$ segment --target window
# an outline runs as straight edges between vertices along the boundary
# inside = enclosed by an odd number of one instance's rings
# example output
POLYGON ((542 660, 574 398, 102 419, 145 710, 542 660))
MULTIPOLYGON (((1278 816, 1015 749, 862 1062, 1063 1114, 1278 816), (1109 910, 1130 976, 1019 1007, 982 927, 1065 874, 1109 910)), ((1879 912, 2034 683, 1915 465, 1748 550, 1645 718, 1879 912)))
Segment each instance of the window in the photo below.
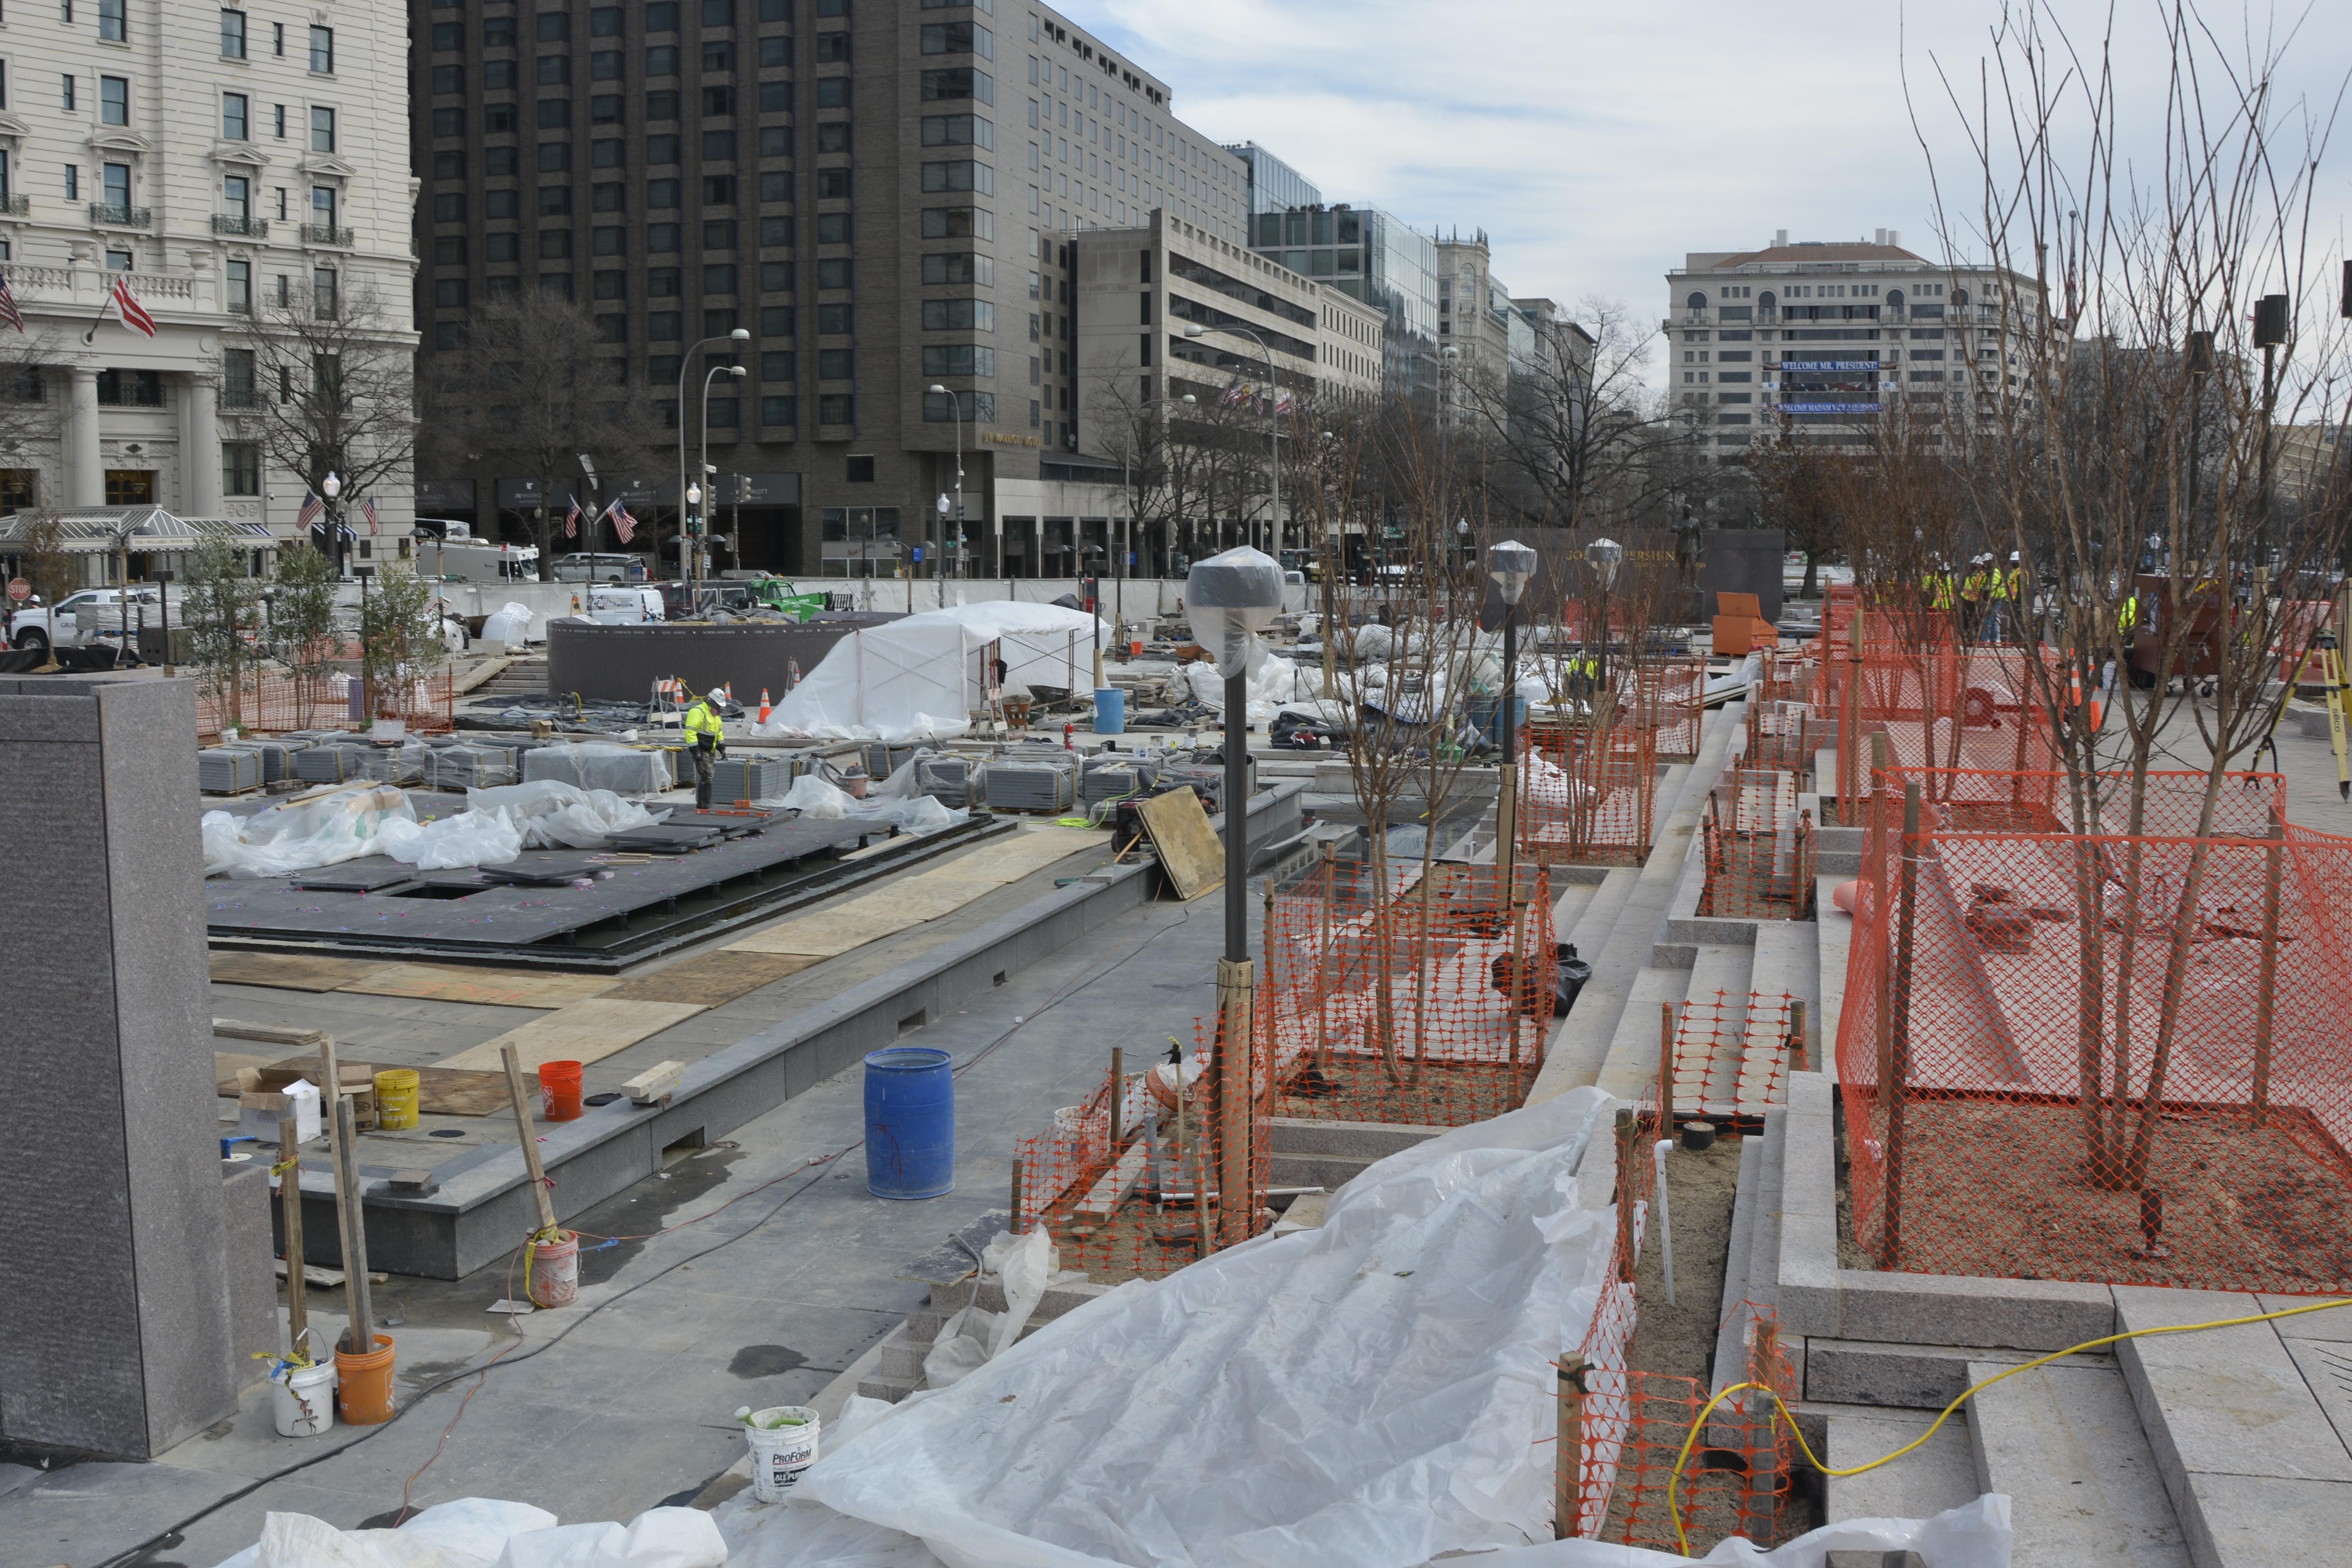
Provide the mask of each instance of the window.
POLYGON ((922 328, 926 331, 993 331, 992 305, 990 301, 972 300, 929 300, 922 302, 922 328))
POLYGON ((759 242, 762 247, 788 247, 793 243, 792 231, 792 219, 788 216, 763 216, 760 219, 759 242))
POLYGON ((99 38, 108 41, 125 41, 127 37, 126 16, 126 0, 99 0, 99 38))
POLYGON ((570 58, 569 55, 551 54, 538 56, 535 67, 535 79, 539 85, 567 85, 570 80, 570 58))
POLYGON ((988 28, 974 22, 963 22, 923 25, 920 29, 920 51, 927 55, 960 53, 972 53, 984 58, 992 58, 992 36, 988 28))
POLYGON ((541 142, 537 149, 537 164, 539 172, 547 173, 568 172, 571 165, 570 154, 571 151, 570 143, 559 142, 541 142))
POLYGON ((796 408, 796 398, 789 395, 770 395, 760 398, 760 418, 762 426, 792 426, 797 424, 796 408))
POLYGON ((437 194, 434 199, 434 219, 436 223, 463 223, 467 221, 466 196, 461 193, 437 194))
POLYGON ((310 151, 331 153, 336 150, 336 110, 331 107, 314 106, 310 110, 310 151))
POLYGON ((759 361, 759 375, 763 382, 788 382, 796 378, 796 354, 791 351, 765 351, 761 353, 759 361))
POLYGON ((793 289, 792 263, 787 262, 762 262, 760 268, 761 289, 763 293, 790 293, 793 289))
POLYGON ((619 50, 594 52, 591 57, 591 79, 618 81, 624 79, 623 55, 619 50))
POLYGON ((223 177, 224 213, 238 226, 229 232, 244 232, 244 226, 251 216, 250 181, 248 177, 232 175, 223 177))
POLYGON ((627 275, 624 271, 597 271, 593 276, 592 292, 594 299, 602 300, 625 300, 627 296, 627 275))
POLYGON ((851 104, 851 81, 847 77, 820 79, 816 84, 816 106, 821 109, 834 108, 847 109, 851 104))
POLYGON ((759 87, 758 107, 761 113, 790 112, 793 108, 793 84, 788 81, 761 83, 759 87))
POLYGON ((282 58, 285 53, 285 28, 283 23, 272 23, 272 51, 275 58, 282 58))
POLYGON ((793 176, 790 171, 763 171, 760 177, 760 200, 763 203, 790 203, 793 199, 793 176))
POLYGON ((674 90, 648 91, 646 95, 646 118, 650 122, 675 121, 678 117, 679 94, 674 90))
POLYGON ((482 81, 485 90, 504 90, 515 89, 519 80, 516 62, 509 60, 490 60, 485 62, 482 72, 482 81))
POLYGON ((571 121, 569 99, 541 99, 536 105, 536 126, 541 129, 568 129, 571 121))
POLYGON ((969 145, 987 149, 994 148, 992 121, 974 115, 962 115, 925 117, 921 123, 922 144, 926 146, 969 145))
POLYGON ((464 30, 462 23, 437 23, 433 25, 431 31, 431 47, 437 52, 463 51, 464 47, 464 30))
POLYGON ((674 134, 649 136, 646 140, 646 161, 649 165, 661 165, 675 164, 680 162, 680 138, 674 134))
POLYGON ((705 27, 730 27, 734 25, 733 0, 702 0, 702 23, 705 27))
POLYGON ((484 151, 484 172, 489 177, 506 177, 518 174, 520 167, 520 150, 512 146, 490 146, 484 151))
POLYGON ((762 308, 760 313, 762 336, 774 337, 793 335, 795 329, 795 309, 790 306, 771 306, 762 308))
POLYGON ((925 345, 922 350, 923 374, 929 376, 970 377, 992 377, 994 374, 992 349, 971 345, 925 345))
MULTIPOLYGON (((626 317, 619 314, 597 315, 595 321, 599 342, 610 344, 624 344, 627 342, 626 317)), ((599 279, 607 276, 618 276, 599 274, 599 279)))
POLYGON ((131 167, 124 163, 109 163, 102 165, 103 201, 106 205, 115 213, 127 215, 131 205, 131 167))
POLYGON ((822 380, 854 380, 855 351, 847 348, 820 349, 818 353, 818 377, 822 380))
POLYGON ((452 352, 462 350, 467 343, 467 323, 461 321, 436 322, 434 329, 434 343, 436 351, 452 352))
POLYGON ((535 16, 534 34, 536 41, 543 43, 569 42, 570 38, 570 17, 568 12, 558 10, 541 12, 535 16))
POLYGON ((338 306, 338 280, 336 269, 330 268, 314 268, 313 282, 313 305, 315 314, 323 320, 336 317, 338 306))
POLYGON ((257 355, 255 350, 231 348, 224 351, 223 382, 221 401, 224 405, 234 408, 252 408, 257 403, 257 355))
POLYGON ((125 126, 129 125, 129 83, 127 79, 110 76, 102 76, 99 79, 100 89, 100 121, 106 125, 125 126))
POLYGON ((723 74, 731 72, 733 66, 733 46, 730 41, 705 41, 701 50, 702 69, 707 74, 723 74))
POLYGON ((814 58, 817 63, 847 63, 850 59, 850 35, 845 32, 837 31, 816 34, 814 44, 814 58))
POLYGON ((128 249, 110 248, 105 253, 105 266, 107 270, 113 272, 128 272, 133 269, 135 261, 134 254, 128 249))
POLYGON ((221 13, 220 52, 223 58, 247 59, 247 15, 241 11, 225 9, 221 13))
POLYGON ((738 312, 731 309, 705 310, 702 318, 702 332, 705 337, 720 337, 730 333, 738 326, 738 312))
POLYGON ((759 40, 757 59, 758 65, 763 68, 775 67, 789 67, 792 63, 792 40, 789 37, 763 37, 759 40))
POLYGON ((852 190, 851 171, 845 168, 828 168, 815 171, 815 196, 821 200, 850 200, 852 190))
POLYGON ((618 184, 599 184, 592 188, 592 211, 599 213, 620 213, 625 211, 625 187, 618 184))
POLYGON ((675 253, 682 249, 682 227, 674 222, 649 225, 646 229, 646 248, 649 253, 675 253))
MULTIPOLYGON (((846 426, 854 423, 854 395, 847 394, 826 394, 817 397, 819 425, 846 426)), ((848 482, 873 482, 873 458, 849 458, 848 482), (864 469, 862 481, 859 471, 861 463, 864 469)))
MULTIPOLYGON (((249 442, 223 442, 221 448, 222 472, 222 489, 224 495, 236 497, 257 497, 260 493, 260 463, 258 444, 249 442)), ((246 406, 251 406, 251 395, 248 388, 246 406)))
POLYGON ((625 121, 625 108, 623 96, 619 94, 604 94, 591 97, 591 124, 620 125, 625 121))
POLYGON ((569 185, 541 185, 538 191, 537 211, 541 216, 568 216, 572 210, 571 191, 569 185))
POLYGON ((467 260, 468 245, 467 236, 437 237, 434 242, 434 260, 436 265, 448 266, 463 266, 467 260))
POLYGON ((821 304, 817 307, 817 331, 820 335, 845 335, 854 331, 854 306, 845 303, 821 304))
POLYGON ((682 338, 682 313, 674 310, 648 312, 646 335, 650 342, 674 342, 682 338))
MULTIPOLYGON (((244 259, 231 259, 226 264, 227 308, 232 313, 250 314, 252 309, 251 262, 244 259)), ((247 376, 249 391, 252 351, 229 351, 233 360, 236 353, 244 352, 247 361, 247 376)))
POLYGON ((847 213, 824 213, 817 216, 815 222, 815 237, 818 244, 850 244, 852 235, 852 215, 847 213))
POLYGON ((845 258, 819 259, 816 265, 816 286, 821 289, 841 289, 852 287, 851 262, 845 258))
POLYGON ((249 139, 249 102, 247 95, 231 93, 223 96, 222 133, 225 140, 245 141, 249 139))
POLYGON ((921 189, 926 192, 967 191, 993 195, 993 171, 990 166, 972 163, 927 163, 921 165, 921 189))
POLYGON ((648 76, 655 77, 677 75, 679 70, 679 50, 674 46, 657 46, 646 49, 646 71, 648 76))
POLYGON ((463 92, 465 86, 465 68, 459 65, 434 66, 431 78, 431 90, 436 94, 454 94, 463 92))
POLYGON ((514 219, 520 216, 520 194, 513 190, 493 190, 485 194, 485 217, 491 219, 514 219))
POLYGON ((824 122, 816 127, 816 152, 821 154, 827 153, 847 154, 851 152, 852 126, 846 122, 824 122))
POLYGON ((674 0, 655 0, 646 7, 646 28, 648 33, 676 32, 678 27, 678 8, 674 0))
POLYGON ((486 18, 482 24, 483 42, 486 47, 513 47, 516 43, 516 23, 512 16, 486 18))
POLYGON ((987 103, 993 103, 993 79, 985 73, 970 67, 920 72, 920 96, 923 101, 940 101, 970 99, 987 103))
POLYGON ((541 260, 567 259, 572 256, 572 232, 562 228, 544 228, 538 232, 538 256, 541 260))
POLYGON ((925 255, 921 262, 921 282, 926 286, 961 284, 993 287, 993 261, 990 257, 967 253, 925 255))
POLYGON ((595 7, 590 11, 590 37, 618 37, 624 34, 624 11, 618 6, 595 7))
POLYGON ((433 287, 435 307, 448 309, 465 309, 468 303, 468 291, 467 279, 461 277, 437 279, 433 287))
POLYGON ((721 162, 733 160, 736 155, 736 135, 732 130, 704 131, 701 141, 701 156, 705 162, 721 162))
POLYGON ((730 263, 706 265, 703 268, 702 285, 705 295, 729 295, 736 292, 738 274, 736 265, 730 263))
POLYGON ((705 250, 731 251, 737 247, 737 226, 732 219, 713 219, 703 222, 700 244, 705 250))
POLYGON ((983 421, 993 422, 995 416, 993 395, 987 393, 967 393, 960 399, 953 395, 937 395, 925 392, 922 416, 927 422, 946 423, 955 420, 961 413, 969 416, 974 424, 983 421))
POLYGON ((646 185, 646 202, 649 208, 673 208, 680 205, 680 183, 674 179, 649 180, 646 185))
POLYGON ((993 239, 993 212, 987 208, 964 206, 924 209, 921 216, 921 236, 925 238, 960 238, 993 239))
MULTIPOLYGON (((706 206, 731 206, 735 205, 738 186, 736 177, 730 174, 704 175, 701 184, 702 204, 706 206)), ((731 229, 729 244, 732 245, 731 229)))
POLYGON ((671 298, 682 295, 682 274, 677 268, 648 268, 646 275, 647 296, 655 298, 671 298))
POLYGON ((334 70, 334 46, 333 32, 331 27, 313 26, 310 28, 310 68, 313 73, 332 74, 334 70))
POLYGON ((592 142, 592 166, 601 170, 625 167, 625 142, 618 139, 604 139, 592 142))

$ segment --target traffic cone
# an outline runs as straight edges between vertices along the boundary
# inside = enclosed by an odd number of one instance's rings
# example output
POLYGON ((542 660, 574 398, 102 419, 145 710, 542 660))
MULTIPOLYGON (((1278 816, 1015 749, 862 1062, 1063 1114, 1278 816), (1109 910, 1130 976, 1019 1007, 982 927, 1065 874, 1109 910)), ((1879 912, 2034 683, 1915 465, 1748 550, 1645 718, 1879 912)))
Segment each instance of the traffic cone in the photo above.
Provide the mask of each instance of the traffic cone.
POLYGON ((769 723, 772 711, 772 705, 768 689, 763 688, 757 722, 763 727, 769 723))

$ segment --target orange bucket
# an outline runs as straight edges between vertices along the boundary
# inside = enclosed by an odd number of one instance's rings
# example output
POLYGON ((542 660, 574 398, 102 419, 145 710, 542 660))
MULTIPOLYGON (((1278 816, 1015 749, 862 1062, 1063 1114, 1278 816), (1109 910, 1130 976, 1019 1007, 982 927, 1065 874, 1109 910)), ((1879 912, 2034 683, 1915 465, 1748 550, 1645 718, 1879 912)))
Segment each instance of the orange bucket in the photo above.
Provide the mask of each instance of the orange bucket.
POLYGON ((387 1334, 373 1335, 377 1349, 360 1354, 337 1348, 334 1356, 338 1384, 336 1397, 338 1414, 345 1424, 356 1426, 377 1425, 390 1420, 394 1415, 393 1377, 394 1356, 394 1340, 387 1334))
POLYGON ((578 1119, 583 1112, 582 1093, 583 1068, 580 1061, 546 1061, 537 1068, 542 1095, 545 1121, 562 1121, 578 1119))

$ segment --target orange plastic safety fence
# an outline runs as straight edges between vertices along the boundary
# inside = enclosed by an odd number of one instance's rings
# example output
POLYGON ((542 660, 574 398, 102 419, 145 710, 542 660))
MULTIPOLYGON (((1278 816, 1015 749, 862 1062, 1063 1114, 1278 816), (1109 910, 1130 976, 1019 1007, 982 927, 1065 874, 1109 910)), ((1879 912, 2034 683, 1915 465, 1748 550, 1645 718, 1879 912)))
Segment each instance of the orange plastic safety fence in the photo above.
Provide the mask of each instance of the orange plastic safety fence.
POLYGON ((1874 735, 1885 735, 1890 764, 1899 768, 2042 773, 2055 769, 2059 761, 2043 695, 2063 682, 2032 673, 2026 661, 2048 656, 2013 647, 1879 652, 1884 644, 1872 644, 1859 666, 1832 660, 1829 666, 1836 689, 1827 710, 1839 721, 1839 778, 1851 767, 1859 786, 1866 787, 1875 758, 1874 735), (1858 695, 1850 703, 1844 694, 1850 682, 1858 695))
POLYGON ((1785 769, 1801 773, 1812 768, 1818 738, 1824 732, 1817 724, 1814 709, 1808 701, 1766 696, 1751 700, 1747 706, 1744 763, 1748 767, 1785 769))
POLYGON ((1717 993, 1690 997, 1679 1009, 1662 1003, 1662 1047, 1671 1038, 1673 1110, 1676 1117, 1701 1117, 1717 1121, 1760 1118, 1769 1109, 1786 1103, 1788 1078, 1803 1048, 1797 1037, 1797 999, 1786 993, 1717 993))
POLYGON ((1511 889, 1516 919, 1502 915, 1498 871, 1492 866, 1435 865, 1424 879, 1419 861, 1395 862, 1385 869, 1333 859, 1309 868, 1277 891, 1265 914, 1265 980, 1257 1016, 1264 1047, 1274 1065, 1276 1117, 1423 1125, 1461 1126, 1517 1108, 1538 1068, 1553 1014, 1558 970, 1549 878, 1541 868, 1520 867, 1511 889))
POLYGON ((1629 700, 1635 722, 1654 731, 1654 754, 1668 761, 1695 759, 1700 744, 1706 674, 1706 660, 1702 658, 1668 656, 1647 660, 1633 670, 1624 700, 1629 700))
POLYGON ((1526 733, 1529 743, 1518 759, 1517 807, 1517 837, 1521 856, 1543 863, 1638 865, 1647 858, 1654 823, 1657 752, 1654 730, 1622 723, 1603 730, 1571 727, 1530 728, 1526 733))
MULTIPOLYGON (((1937 779, 1882 774, 1870 815, 1838 1049, 1851 1164, 1854 1237, 1886 1268, 2294 1294, 2352 1290, 2352 959, 2332 913, 2352 873, 2352 841, 2285 826, 2274 776, 2224 779, 2215 832, 2194 837, 2200 775, 2150 780, 2145 822, 2193 831, 2129 835, 1968 829, 1963 806, 1927 798, 1937 779), (1918 833, 1905 835, 1905 784, 1921 784, 1918 833)), ((2017 786, 2022 795, 2050 787, 2046 775, 2017 786)))
POLYGON ((358 728, 379 717, 401 720, 411 733, 441 733, 454 729, 454 676, 446 668, 406 683, 378 683, 372 691, 373 713, 362 713, 360 677, 337 669, 302 678, 256 668, 231 683, 198 678, 196 697, 198 740, 215 741, 230 724, 246 733, 275 734, 296 730, 358 728))
POLYGON ((1708 795, 1701 817, 1705 881, 1696 912, 1703 916, 1741 919, 1806 919, 1814 911, 1817 834, 1810 811, 1797 806, 1798 775, 1789 770, 1742 767, 1730 770, 1708 795))
POLYGON ((1806 703, 1811 700, 1821 669, 1820 643, 1818 639, 1796 649, 1764 649, 1758 652, 1759 668, 1750 710, 1775 703, 1806 703))
POLYGON ((1271 1159, 1265 1053, 1253 1047, 1246 1066, 1244 1102, 1223 1116, 1217 1102, 1214 1021, 1195 1021, 1193 1043, 1181 1062, 1149 1062, 1141 1071, 1108 1073, 1082 1103, 1055 1111, 1053 1127, 1018 1139, 1014 1228, 1023 1233, 1040 1224, 1050 1229, 1064 1268, 1084 1270, 1097 1283, 1161 1277, 1212 1251, 1255 1237, 1273 1222, 1266 1197, 1271 1159), (1227 1175, 1238 1175, 1239 1203, 1223 1202, 1227 1175))

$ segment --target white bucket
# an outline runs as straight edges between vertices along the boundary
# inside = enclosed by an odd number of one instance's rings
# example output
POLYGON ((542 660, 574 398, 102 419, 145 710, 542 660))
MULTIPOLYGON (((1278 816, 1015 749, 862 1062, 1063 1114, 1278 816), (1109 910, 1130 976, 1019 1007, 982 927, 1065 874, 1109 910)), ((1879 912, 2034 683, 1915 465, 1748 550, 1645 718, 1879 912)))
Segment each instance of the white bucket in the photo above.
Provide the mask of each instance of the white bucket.
POLYGON ((291 1437, 319 1436, 335 1424, 333 1389, 337 1376, 331 1360, 305 1367, 288 1366, 271 1377, 276 1429, 279 1436, 291 1437))
POLYGON ((751 1456, 753 1486, 757 1500, 763 1502, 782 1501, 805 1468, 815 1462, 818 1456, 820 1424, 818 1414, 811 1407, 778 1406, 750 1413, 745 1431, 751 1456), (796 1418, 801 1424, 771 1427, 766 1424, 783 1417, 796 1418))

